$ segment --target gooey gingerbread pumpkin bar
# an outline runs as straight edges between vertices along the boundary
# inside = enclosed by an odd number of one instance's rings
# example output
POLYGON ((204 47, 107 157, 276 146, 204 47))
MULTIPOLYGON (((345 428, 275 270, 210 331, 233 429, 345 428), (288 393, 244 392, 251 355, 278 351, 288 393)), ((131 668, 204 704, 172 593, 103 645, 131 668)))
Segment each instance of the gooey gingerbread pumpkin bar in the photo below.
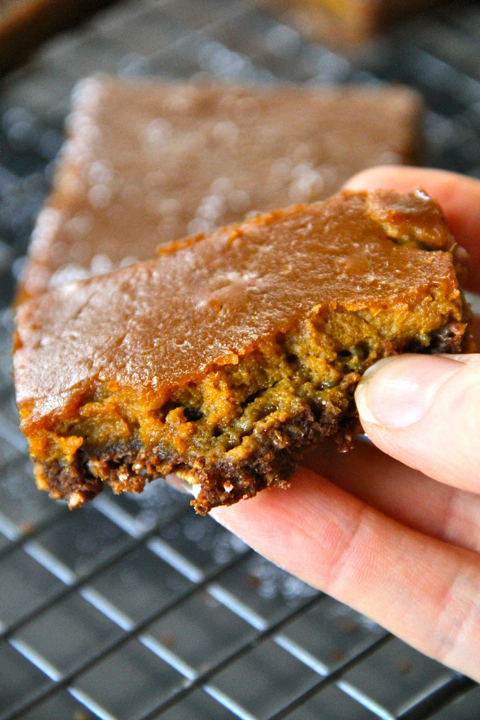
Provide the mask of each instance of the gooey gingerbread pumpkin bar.
POLYGON ((127 490, 140 492, 149 480, 172 473, 194 485, 198 513, 248 497, 267 487, 286 487, 302 452, 326 436, 334 436, 346 447, 359 426, 352 394, 363 372, 381 357, 403 352, 461 352, 469 349, 468 317, 456 276, 455 246, 438 205, 421 191, 403 195, 382 191, 368 193, 342 192, 323 202, 271 212, 223 229, 164 247, 158 258, 66 286, 23 303, 19 308, 13 366, 22 429, 29 441, 38 486, 76 508, 109 486, 117 493, 127 490))

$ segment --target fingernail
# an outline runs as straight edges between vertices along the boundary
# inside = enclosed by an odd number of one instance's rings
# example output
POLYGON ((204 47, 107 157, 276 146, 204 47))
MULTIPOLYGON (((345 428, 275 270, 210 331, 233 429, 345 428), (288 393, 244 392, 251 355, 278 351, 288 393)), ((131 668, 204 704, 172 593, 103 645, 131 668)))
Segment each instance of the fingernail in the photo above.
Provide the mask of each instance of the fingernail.
POLYGON ((385 359, 378 362, 365 373, 356 391, 355 398, 361 420, 390 428, 405 428, 419 421, 425 414, 439 389, 462 367, 462 363, 445 357, 420 355, 405 355, 385 359))

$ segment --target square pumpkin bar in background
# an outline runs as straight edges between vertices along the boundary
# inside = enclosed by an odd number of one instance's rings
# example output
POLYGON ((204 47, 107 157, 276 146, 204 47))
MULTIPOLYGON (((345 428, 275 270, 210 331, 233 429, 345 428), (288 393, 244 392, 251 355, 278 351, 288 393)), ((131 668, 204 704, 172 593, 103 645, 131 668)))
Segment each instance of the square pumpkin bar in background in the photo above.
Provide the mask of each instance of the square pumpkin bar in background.
POLYGON ((128 263, 153 257, 158 246, 193 233, 208 233, 222 225, 240 220, 250 213, 262 212, 297 202, 313 202, 330 196, 355 172, 378 164, 415 162, 420 142, 421 99, 414 92, 400 87, 279 87, 125 82, 117 79, 91 78, 81 82, 75 92, 68 126, 69 134, 59 165, 52 194, 38 220, 29 254, 20 297, 27 297, 61 286, 68 281, 101 273, 128 263))

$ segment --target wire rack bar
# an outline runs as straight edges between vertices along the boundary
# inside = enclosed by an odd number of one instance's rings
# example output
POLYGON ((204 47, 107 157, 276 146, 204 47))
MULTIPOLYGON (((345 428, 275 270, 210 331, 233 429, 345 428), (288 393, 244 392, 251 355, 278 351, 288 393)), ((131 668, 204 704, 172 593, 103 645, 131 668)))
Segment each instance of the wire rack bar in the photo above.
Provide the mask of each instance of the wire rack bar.
MULTIPOLYGON (((276 643, 313 670, 321 675, 328 675, 328 667, 289 638, 276 631, 306 611, 310 607, 323 597, 319 595, 309 603, 280 621, 275 625, 271 626, 260 616, 230 593, 216 583, 206 585, 207 592, 233 612, 261 632, 256 638, 240 648, 236 652, 193 680, 182 690, 177 692, 152 710, 153 716, 171 707, 245 654, 250 650, 271 636, 276 643)), ((159 552, 160 557, 168 562, 187 577, 198 583, 203 574, 196 567, 159 538, 154 538, 148 543, 150 550, 159 552)), ((392 720, 392 716, 377 703, 349 683, 343 681, 336 685, 383 720, 392 720)), ((126 532, 138 532, 137 525, 132 525, 130 517, 107 498, 102 498, 101 510, 112 520, 119 523, 126 532)), ((381 640, 389 640, 392 636, 387 633, 381 640)), ((137 720, 149 720, 150 716, 146 715, 137 720)), ((357 663, 353 662, 346 664, 346 669, 357 663)), ((371 649, 378 649, 376 645, 371 649)), ((383 641, 378 646, 383 646, 383 641)))
MULTIPOLYGON (((42 701, 50 697, 61 688, 66 688, 71 684, 82 674, 123 646, 132 639, 139 636, 150 625, 172 610, 182 601, 186 599, 232 568, 238 563, 242 561, 249 552, 248 550, 203 578, 205 579, 184 593, 180 598, 152 614, 140 623, 130 622, 130 628, 126 630, 122 636, 106 643, 104 647, 92 657, 80 663, 71 671, 63 675, 51 686, 33 693, 30 697, 23 699, 8 713, 0 716, 0 720, 15 720, 28 710, 32 709, 42 701)), ((96 605, 97 609, 104 610, 112 604, 106 601, 102 608, 96 605)), ((108 616, 113 622, 117 622, 117 613, 108 616)), ((123 627, 127 624, 123 619, 119 627, 123 627)), ((43 671, 43 665, 36 666, 43 671)), ((89 600, 88 592, 84 599, 89 600)), ((38 656, 39 661, 44 659, 38 656)))
MULTIPOLYGON (((393 638, 390 634, 386 633, 385 635, 375 640, 360 652, 353 657, 341 664, 327 676, 321 679, 310 688, 278 712, 270 716, 268 720, 282 720, 295 710, 301 707, 305 702, 313 697, 324 688, 340 679, 343 674, 363 660, 367 658, 382 647, 393 638)), ((377 703, 372 702, 372 707, 377 707, 377 703)), ((381 708, 382 713, 386 712, 385 708, 381 708)))
MULTIPOLYGON (((78 576, 60 561, 45 550, 41 545, 31 542, 25 549, 38 562, 67 586, 48 597, 36 607, 5 628, 0 633, 0 641, 9 638, 29 623, 51 608, 53 604, 60 602, 76 591, 84 588, 89 583, 136 549, 157 532, 159 528, 153 528, 146 530, 143 536, 135 537, 124 546, 122 550, 99 564, 89 573, 84 576, 78 576)), ((182 511, 169 522, 174 522, 186 512, 182 511)))
POLYGON ((0 550, 0 562, 7 557, 13 552, 32 540, 44 531, 51 528, 55 523, 64 518, 64 513, 59 512, 55 517, 48 518, 40 522, 29 528, 27 533, 22 532, 9 518, 0 513, 0 530, 10 541, 5 547, 0 550))
POLYGON ((401 713, 397 716, 398 720, 424 720, 430 717, 441 708, 449 704, 477 686, 476 682, 467 677, 459 674, 448 679, 439 687, 433 690, 427 694, 416 703, 401 713))
POLYGON ((286 617, 273 624, 256 637, 243 645, 224 659, 213 665, 207 670, 190 681, 185 687, 157 705, 147 713, 139 717, 138 720, 154 720, 162 712, 168 709, 194 691, 206 683, 216 675, 244 656, 251 650, 277 633, 287 624, 303 613, 319 601, 319 597, 314 597, 307 601, 286 617))

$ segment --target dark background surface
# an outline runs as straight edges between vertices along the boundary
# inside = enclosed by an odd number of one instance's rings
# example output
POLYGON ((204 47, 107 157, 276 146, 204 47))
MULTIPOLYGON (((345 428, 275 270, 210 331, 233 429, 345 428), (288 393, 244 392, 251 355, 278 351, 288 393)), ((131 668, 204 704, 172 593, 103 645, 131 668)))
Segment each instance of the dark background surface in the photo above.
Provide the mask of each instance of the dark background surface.
POLYGON ((114 5, 79 28, 49 41, 24 68, 5 78, 0 84, 0 719, 57 720, 225 719, 352 720, 395 719, 480 720, 480 691, 473 683, 413 650, 374 623, 269 564, 208 518, 196 517, 184 497, 157 481, 139 498, 106 494, 74 514, 35 489, 14 405, 9 366, 10 304, 35 217, 49 189, 72 87, 80 77, 98 71, 126 76, 195 79, 210 77, 234 82, 359 83, 403 82, 419 90, 426 100, 424 163, 480 177, 480 9, 476 3, 451 3, 402 23, 349 58, 314 42, 307 42, 287 23, 255 8, 243 0, 132 0, 114 5))

